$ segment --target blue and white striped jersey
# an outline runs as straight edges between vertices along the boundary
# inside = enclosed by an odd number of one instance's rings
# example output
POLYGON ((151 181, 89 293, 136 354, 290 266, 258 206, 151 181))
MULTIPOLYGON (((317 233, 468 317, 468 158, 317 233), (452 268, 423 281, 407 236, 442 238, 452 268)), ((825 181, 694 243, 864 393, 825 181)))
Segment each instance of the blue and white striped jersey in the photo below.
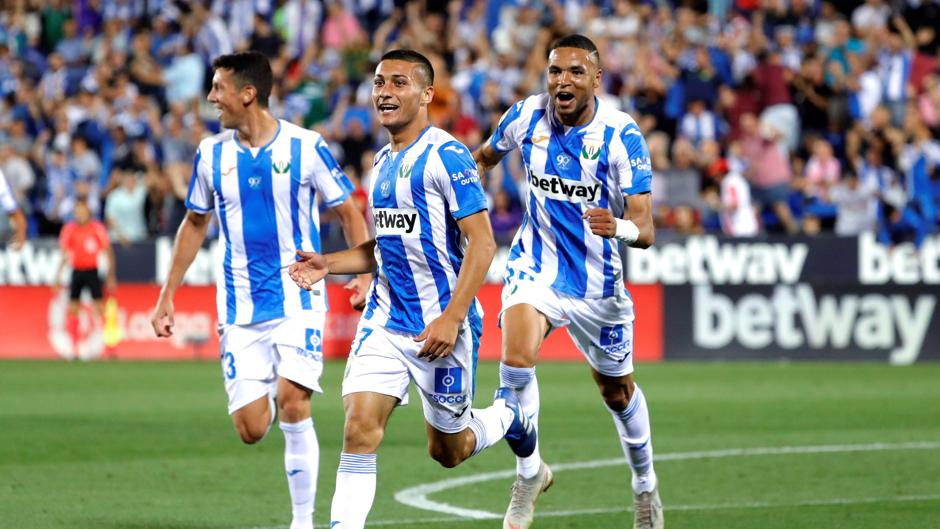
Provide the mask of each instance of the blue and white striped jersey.
POLYGON ((505 280, 533 280, 568 295, 581 298, 598 298, 614 296, 623 285, 622 263, 617 241, 592 234, 587 221, 582 219, 584 212, 593 207, 607 208, 618 218, 623 216, 625 203, 624 196, 650 192, 652 169, 648 147, 635 121, 628 115, 597 99, 595 116, 590 123, 577 127, 567 127, 555 119, 548 94, 542 93, 517 102, 506 112, 489 142, 491 147, 501 153, 520 147, 527 174, 526 213, 511 248, 505 280))
POLYGON ((231 129, 202 141, 196 154, 186 207, 201 213, 215 212, 220 222, 220 251, 217 273, 217 302, 219 322, 231 324, 251 324, 295 314, 302 310, 326 310, 325 286, 321 283, 311 292, 300 289, 288 276, 286 268, 295 261, 295 250, 320 251, 319 224, 317 197, 328 207, 334 207, 346 200, 353 188, 318 133, 279 119, 279 129, 274 139, 263 147, 252 149, 241 145, 231 129))
MULTIPOLYGON (((427 127, 415 142, 400 152, 391 152, 389 144, 376 154, 369 199, 376 232, 375 258, 378 266, 365 311, 365 318, 387 328, 408 334, 419 334, 424 327, 443 312, 451 298, 463 258, 463 238, 456 221, 486 209, 487 205, 475 163, 468 148, 442 129, 427 127)), ((482 309, 475 299, 470 312, 482 317, 482 309)))

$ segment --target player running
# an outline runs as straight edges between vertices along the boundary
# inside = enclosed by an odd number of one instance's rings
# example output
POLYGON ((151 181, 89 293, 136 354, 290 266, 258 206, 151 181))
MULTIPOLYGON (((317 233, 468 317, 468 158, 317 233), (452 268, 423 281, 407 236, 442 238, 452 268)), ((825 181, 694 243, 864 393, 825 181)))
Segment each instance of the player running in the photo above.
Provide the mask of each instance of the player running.
MULTIPOLYGON (((298 250, 319 250, 318 199, 337 213, 349 246, 357 245, 369 238, 365 221, 350 197, 351 186, 319 134, 274 118, 267 109, 274 76, 267 58, 256 51, 221 56, 212 63, 215 71, 208 99, 218 110, 225 131, 200 142, 186 203, 188 211, 178 231, 174 245, 171 268, 151 320, 157 336, 171 336, 173 324, 173 296, 205 238, 213 210, 221 224, 217 292, 221 362, 228 399, 228 410, 241 439, 250 445, 264 438, 277 413, 285 439, 285 468, 292 504, 292 529, 312 529, 319 449, 310 413, 310 392, 321 392, 319 380, 322 370, 322 343, 326 304, 324 283, 316 284, 310 291, 299 289, 286 273, 298 250)), ((360 282, 364 296, 367 277, 360 282)))
MULTIPOLYGON (((473 153, 481 172, 493 168, 511 149, 520 148, 528 176, 527 212, 511 247, 505 280, 501 318, 503 340, 500 385, 515 388, 521 404, 537 427, 540 396, 534 367, 542 341, 553 328, 567 327, 571 338, 591 366, 593 377, 613 418, 633 476, 635 529, 663 528, 662 509, 653 467, 649 416, 644 395, 632 378, 633 303, 624 286, 618 241, 644 249, 654 242, 654 228, 651 213, 651 163, 648 148, 634 119, 595 97, 602 77, 599 56, 595 43, 581 35, 568 35, 551 44, 547 74, 548 92, 517 102, 506 112, 492 137, 473 153)), ((552 473, 536 449, 531 456, 517 458, 517 476, 503 525, 504 529, 523 529, 531 526, 536 498, 552 482, 552 473)))
POLYGON ((396 50, 384 54, 375 71, 372 98, 380 122, 390 134, 391 142, 376 155, 369 200, 377 238, 350 250, 326 255, 303 253, 304 260, 291 266, 291 276, 306 289, 330 273, 377 272, 348 360, 343 385, 345 416, 344 440, 331 511, 331 529, 362 529, 373 502, 376 485, 376 454, 393 408, 407 403, 410 380, 420 389, 430 455, 444 467, 453 467, 505 437, 516 455, 528 456, 535 447, 535 432, 509 389, 501 388, 492 407, 472 410, 476 354, 482 327, 482 311, 474 296, 483 281, 496 249, 477 170, 469 150, 445 131, 429 126, 427 108, 434 95, 432 66, 425 56, 410 50, 396 50))

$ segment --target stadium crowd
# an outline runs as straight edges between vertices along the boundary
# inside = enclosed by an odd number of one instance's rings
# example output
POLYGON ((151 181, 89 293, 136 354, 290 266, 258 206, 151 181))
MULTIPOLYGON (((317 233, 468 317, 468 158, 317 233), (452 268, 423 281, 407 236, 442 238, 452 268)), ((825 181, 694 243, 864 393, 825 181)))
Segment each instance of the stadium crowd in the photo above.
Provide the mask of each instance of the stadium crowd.
MULTIPOLYGON (((885 243, 920 239, 937 230, 940 182, 940 0, 865 1, 763 0, 602 0, 598 2, 579 0, 216 0, 212 1, 132 0, 12 0, 0 14, 0 166, 29 220, 31 237, 54 236, 73 215, 76 200, 85 199, 118 242, 129 243, 174 232, 181 219, 196 146, 201 138, 218 130, 217 114, 205 100, 215 55, 254 48, 271 57, 275 76, 271 113, 322 133, 354 184, 363 210, 374 151, 387 141, 372 115, 370 98, 374 63, 385 49, 411 46, 432 58, 437 74, 430 119, 472 148, 488 137, 505 110, 516 101, 544 88, 545 49, 554 38, 576 30, 597 42, 604 71, 602 95, 636 118, 648 140, 652 157, 655 216, 660 233, 797 234, 876 232, 885 243)), ((525 173, 515 153, 490 175, 487 185, 497 242, 509 244, 522 218, 525 173)), ((325 247, 342 244, 340 229, 324 218, 325 247)))

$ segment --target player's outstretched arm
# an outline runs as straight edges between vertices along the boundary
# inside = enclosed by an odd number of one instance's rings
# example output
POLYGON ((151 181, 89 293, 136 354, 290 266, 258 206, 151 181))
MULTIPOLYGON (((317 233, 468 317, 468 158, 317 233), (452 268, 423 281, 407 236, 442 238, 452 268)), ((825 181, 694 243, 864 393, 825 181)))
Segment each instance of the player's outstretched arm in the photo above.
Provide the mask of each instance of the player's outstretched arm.
POLYGON ((632 247, 645 249, 653 245, 655 238, 655 230, 652 215, 651 193, 638 193, 640 194, 626 196, 626 206, 624 212, 623 219, 618 219, 606 208, 594 208, 587 210, 582 217, 588 220, 591 231, 596 235, 608 238, 616 238, 625 242, 632 247))
MULTIPOLYGON (((350 249, 369 241, 369 234, 364 217, 353 199, 350 197, 333 209, 338 217, 347 243, 350 249)), ((352 291, 350 302, 354 309, 363 310, 365 303, 365 298, 372 280, 372 273, 359 274, 355 279, 348 282, 345 288, 352 291)))
POLYGON ((473 153, 473 158, 477 166, 478 171, 482 176, 489 171, 499 163, 508 152, 501 152, 491 147, 488 141, 478 147, 473 153))
POLYGON ((375 240, 371 239, 350 249, 328 254, 319 254, 315 252, 297 251, 298 260, 289 267, 288 272, 290 277, 298 286, 307 290, 312 289, 313 285, 329 274, 349 275, 354 274, 370 274, 374 272, 377 265, 374 254, 375 240))
POLYGON ((428 325, 415 341, 426 341, 417 357, 427 357, 429 361, 449 355, 452 351, 460 328, 467 316, 468 311, 487 274, 496 250, 496 245, 487 211, 483 210, 458 220, 458 226, 468 241, 464 258, 453 294, 442 314, 428 325))
POLYGON ((172 253, 170 270, 166 282, 162 288, 151 321, 155 334, 159 337, 165 337, 172 336, 172 328, 174 324, 172 299, 184 276, 186 271, 194 260, 205 239, 208 230, 210 215, 190 210, 184 218, 177 232, 172 253))

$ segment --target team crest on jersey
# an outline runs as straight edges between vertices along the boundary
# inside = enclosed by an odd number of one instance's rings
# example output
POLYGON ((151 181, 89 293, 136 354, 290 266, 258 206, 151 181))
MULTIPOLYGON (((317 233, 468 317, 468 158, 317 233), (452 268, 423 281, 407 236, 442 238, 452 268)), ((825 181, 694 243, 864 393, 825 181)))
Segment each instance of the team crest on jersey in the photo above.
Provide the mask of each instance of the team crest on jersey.
POLYGON ((596 160, 599 156, 602 146, 602 142, 588 141, 584 141, 581 151, 580 155, 583 159, 591 161, 596 160))
POLYGON ((399 179, 406 179, 411 177, 413 170, 413 164, 406 161, 399 167, 398 176, 399 179))
POLYGON ((570 165, 571 159, 568 155, 564 154, 560 154, 556 156, 555 160, 557 164, 560 169, 566 169, 570 165))
POLYGON ((277 162, 273 162, 272 165, 273 169, 276 174, 283 174, 287 173, 290 169, 291 165, 289 161, 281 161, 277 162))

